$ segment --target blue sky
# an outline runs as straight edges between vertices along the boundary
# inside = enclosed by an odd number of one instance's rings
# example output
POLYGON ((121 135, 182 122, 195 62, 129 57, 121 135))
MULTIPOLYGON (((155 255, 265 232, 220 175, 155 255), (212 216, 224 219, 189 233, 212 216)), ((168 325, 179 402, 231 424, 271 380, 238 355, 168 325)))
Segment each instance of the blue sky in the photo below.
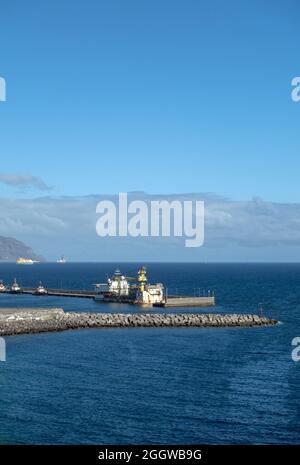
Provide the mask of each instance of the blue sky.
MULTIPOLYGON (((293 103, 290 98, 291 78, 300 74, 300 62, 297 50, 300 38, 299 23, 300 7, 298 1, 142 1, 30 1, 2 0, 1 6, 0 51, 0 73, 7 81, 7 103, 0 106, 1 172, 24 172, 43 177, 46 183, 55 187, 54 193, 71 195, 139 190, 150 192, 215 192, 237 199, 247 199, 257 195, 270 200, 299 201, 298 181, 300 164, 299 149, 300 104, 293 103)), ((10 193, 7 188, 1 187, 2 194, 10 193)))
POLYGON ((236 201, 246 201, 258 197, 270 202, 300 203, 299 177, 300 167, 300 105, 291 101, 291 79, 300 74, 299 41, 300 5, 296 0, 281 1, 161 0, 98 0, 74 1, 2 0, 0 10, 0 75, 7 81, 7 102, 0 104, 0 172, 4 175, 21 174, 40 178, 52 190, 40 189, 35 181, 33 189, 17 189, 15 184, 0 182, 0 197, 33 198, 41 195, 72 196, 137 191, 166 194, 192 192, 211 192, 236 201))

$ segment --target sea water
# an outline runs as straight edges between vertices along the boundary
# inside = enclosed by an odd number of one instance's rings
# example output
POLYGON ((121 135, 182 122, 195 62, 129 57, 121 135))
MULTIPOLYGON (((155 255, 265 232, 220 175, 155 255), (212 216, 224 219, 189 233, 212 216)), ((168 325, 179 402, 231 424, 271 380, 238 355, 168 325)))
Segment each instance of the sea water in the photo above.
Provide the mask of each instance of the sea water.
MULTIPOLYGON (((150 282, 163 282, 174 295, 197 295, 215 291, 217 306, 212 308, 172 309, 167 311, 261 313, 281 321, 277 327, 247 328, 131 328, 73 330, 57 333, 47 333, 6 337, 7 361, 0 363, 0 444, 105 444, 124 443, 161 444, 168 443, 243 444, 300 443, 300 364, 292 360, 292 339, 300 335, 300 264, 147 264, 150 282)), ((125 274, 135 277, 139 264, 67 264, 26 265, 0 264, 0 278, 10 284, 14 277, 24 286, 36 286, 41 280, 47 288, 92 289, 92 283, 104 282, 117 266, 125 274)), ((80 298, 43 297, 1 294, 0 307, 61 307, 66 310, 81 311, 140 312, 138 307, 102 303, 80 298)))

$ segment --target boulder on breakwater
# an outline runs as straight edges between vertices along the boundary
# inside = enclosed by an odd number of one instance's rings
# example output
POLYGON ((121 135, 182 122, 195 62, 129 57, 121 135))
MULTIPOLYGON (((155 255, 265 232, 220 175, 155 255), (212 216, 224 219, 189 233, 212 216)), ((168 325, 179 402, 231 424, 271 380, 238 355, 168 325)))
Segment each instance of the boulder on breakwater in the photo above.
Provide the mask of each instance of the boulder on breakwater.
POLYGON ((0 336, 4 336, 31 333, 61 331, 69 329, 90 328, 151 327, 245 327, 268 326, 277 324, 277 321, 269 318, 252 314, 209 314, 205 313, 193 314, 188 313, 184 314, 156 313, 136 313, 132 314, 120 313, 116 314, 112 313, 65 312, 61 309, 0 309, 0 336))

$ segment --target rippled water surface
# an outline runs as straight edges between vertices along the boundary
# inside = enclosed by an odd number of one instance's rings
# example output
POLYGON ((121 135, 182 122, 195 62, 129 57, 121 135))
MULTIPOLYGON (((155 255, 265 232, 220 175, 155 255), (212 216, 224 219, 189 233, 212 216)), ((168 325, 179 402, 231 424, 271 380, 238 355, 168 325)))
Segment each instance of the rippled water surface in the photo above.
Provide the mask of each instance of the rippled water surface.
MULTIPOLYGON (((0 362, 0 443, 37 444, 112 443, 300 443, 300 362, 296 363, 291 360, 291 340, 300 334, 300 265, 294 264, 148 264, 148 274, 152 282, 164 282, 172 294, 200 294, 205 290, 215 291, 218 306, 212 309, 201 309, 196 311, 258 313, 262 307, 265 314, 280 320, 283 324, 267 328, 236 328, 226 329, 168 328, 96 329, 7 337, 7 362, 0 362)), ((3 263, 0 267, 0 278, 9 284, 15 276, 25 286, 35 286, 41 279, 46 286, 80 289, 89 289, 94 282, 104 282, 115 268, 116 264, 43 264, 26 267, 3 263)), ((88 299, 0 295, 0 307, 61 307, 66 310, 87 311, 141 311, 138 307, 100 304, 88 299)), ((138 268, 137 264, 123 264, 121 268, 123 272, 133 276, 138 268)), ((176 309, 175 311, 194 311, 196 309, 176 309)))

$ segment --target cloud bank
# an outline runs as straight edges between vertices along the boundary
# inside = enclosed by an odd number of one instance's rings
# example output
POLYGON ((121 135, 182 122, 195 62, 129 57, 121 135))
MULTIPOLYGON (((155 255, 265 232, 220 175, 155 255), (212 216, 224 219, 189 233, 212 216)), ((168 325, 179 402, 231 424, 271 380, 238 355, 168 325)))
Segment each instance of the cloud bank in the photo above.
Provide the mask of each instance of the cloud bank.
POLYGON ((75 260, 157 260, 186 261, 209 260, 219 261, 249 257, 256 261, 263 260, 270 256, 275 260, 282 261, 288 249, 287 258, 295 257, 296 261, 300 245, 300 204, 292 204, 268 202, 258 198, 247 201, 233 201, 210 193, 164 196, 152 196, 142 193, 132 193, 130 198, 148 201, 156 199, 205 200, 205 245, 198 249, 186 249, 183 245, 184 238, 129 238, 101 238, 97 236, 95 227, 97 219, 96 208, 98 201, 105 199, 116 200, 116 196, 94 195, 83 197, 62 197, 58 198, 46 197, 34 199, 0 199, 0 235, 14 237, 25 241, 49 259, 53 259, 63 253, 75 260))

